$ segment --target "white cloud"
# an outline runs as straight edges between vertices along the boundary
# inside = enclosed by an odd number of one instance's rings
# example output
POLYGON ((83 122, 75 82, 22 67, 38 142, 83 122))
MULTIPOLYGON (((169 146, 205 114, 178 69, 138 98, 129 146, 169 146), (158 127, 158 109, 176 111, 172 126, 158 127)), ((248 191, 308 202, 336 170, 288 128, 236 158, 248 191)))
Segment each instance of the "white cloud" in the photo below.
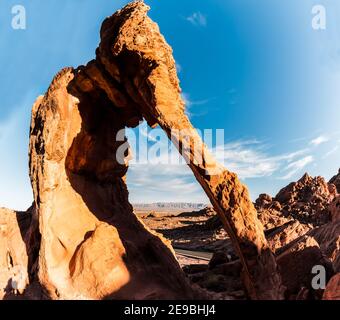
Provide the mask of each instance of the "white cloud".
MULTIPOLYGON (((129 169, 127 182, 130 192, 131 202, 175 201, 209 202, 202 189, 196 181, 191 171, 185 163, 181 164, 167 164, 168 158, 161 155, 156 162, 154 158, 148 160, 159 164, 132 164, 129 169)), ((212 152, 219 162, 224 165, 227 169, 236 173, 242 179, 271 177, 274 179, 288 179, 301 170, 315 158, 307 154, 309 150, 305 149, 298 150, 293 152, 276 155, 271 155, 266 144, 256 139, 250 140, 241 140, 229 142, 211 149, 212 152)), ((171 157, 178 152, 170 152, 171 157)))
POLYGON ((310 141, 310 145, 317 146, 318 146, 324 143, 329 141, 330 140, 328 136, 322 135, 321 135, 316 138, 310 141))
POLYGON ((195 12, 190 15, 191 16, 186 17, 187 22, 188 21, 195 26, 201 26, 205 27, 207 24, 207 19, 205 15, 204 15, 200 12, 195 12))
MULTIPOLYGON (((274 154, 271 148, 266 142, 255 139, 243 139, 225 142, 216 138, 212 141, 219 141, 219 146, 212 146, 207 142, 215 158, 229 170, 235 173, 255 190, 262 192, 263 185, 267 186, 266 192, 271 193, 273 188, 282 187, 280 180, 297 179, 306 171, 311 170, 307 167, 323 156, 319 148, 307 146, 307 147, 274 154)), ((177 151, 168 140, 162 130, 158 128, 147 132, 145 127, 140 134, 148 137, 150 144, 154 146, 156 135, 158 143, 162 144, 161 149, 172 150, 167 154, 156 155, 154 152, 148 162, 141 165, 132 162, 128 174, 128 184, 132 202, 152 202, 156 200, 165 201, 188 201, 207 202, 207 198, 184 161, 180 165, 176 160, 179 156, 177 151), (165 139, 161 139, 164 134, 165 139)), ((337 146, 324 155, 328 156, 337 151, 337 146)), ((317 143, 326 139, 318 137, 317 143)), ((188 95, 183 96, 190 101, 188 95)))
POLYGON ((280 178, 280 179, 285 180, 292 178, 293 176, 308 165, 314 161, 314 157, 310 155, 305 157, 290 163, 286 168, 285 171, 288 171, 288 173, 280 178))
POLYGON ((134 165, 130 166, 127 177, 127 181, 129 190, 130 202, 135 203, 141 202, 168 201, 187 202, 202 202, 207 203, 209 202, 207 197, 198 183, 195 179, 190 169, 185 165, 167 165, 160 164, 156 165, 134 165))
POLYGON ((188 94, 183 92, 181 95, 184 102, 187 108, 190 108, 192 105, 192 101, 190 99, 188 94))

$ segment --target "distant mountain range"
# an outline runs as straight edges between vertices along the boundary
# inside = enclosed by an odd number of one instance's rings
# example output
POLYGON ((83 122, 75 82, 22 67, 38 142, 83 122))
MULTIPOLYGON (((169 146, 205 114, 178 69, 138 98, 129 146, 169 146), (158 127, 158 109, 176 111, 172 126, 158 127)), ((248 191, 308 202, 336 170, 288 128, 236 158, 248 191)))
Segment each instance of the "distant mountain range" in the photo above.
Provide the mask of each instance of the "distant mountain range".
POLYGON ((138 211, 179 211, 177 210, 185 211, 189 211, 200 210, 206 207, 208 205, 204 203, 197 203, 175 202, 157 202, 155 203, 143 203, 133 204, 134 209, 138 211))

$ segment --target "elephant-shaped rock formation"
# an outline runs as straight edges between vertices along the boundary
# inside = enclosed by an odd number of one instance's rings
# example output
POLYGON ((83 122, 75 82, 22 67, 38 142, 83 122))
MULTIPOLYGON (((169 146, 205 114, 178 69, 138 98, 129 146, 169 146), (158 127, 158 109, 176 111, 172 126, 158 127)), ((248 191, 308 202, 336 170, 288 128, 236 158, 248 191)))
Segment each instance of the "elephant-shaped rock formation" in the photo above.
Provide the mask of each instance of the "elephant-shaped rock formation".
POLYGON ((149 8, 143 3, 138 1, 129 4, 104 21, 100 33, 101 41, 96 53, 96 59, 76 69, 66 67, 56 75, 45 95, 38 98, 33 107, 30 135, 30 176, 34 194, 35 209, 31 221, 31 234, 38 233, 41 237, 39 257, 30 263, 37 265, 39 282, 51 299, 188 299, 201 298, 203 294, 191 286, 179 266, 168 241, 145 227, 134 214, 128 198, 125 176, 128 169, 128 150, 117 157, 118 150, 126 144, 126 139, 115 139, 127 127, 135 127, 144 119, 152 127, 159 125, 179 150, 206 193, 230 236, 243 267, 243 281, 249 297, 253 299, 283 299, 283 290, 275 259, 266 241, 261 223, 247 190, 234 173, 227 171, 214 160, 186 116, 171 48, 161 34, 158 27, 147 15, 149 8))

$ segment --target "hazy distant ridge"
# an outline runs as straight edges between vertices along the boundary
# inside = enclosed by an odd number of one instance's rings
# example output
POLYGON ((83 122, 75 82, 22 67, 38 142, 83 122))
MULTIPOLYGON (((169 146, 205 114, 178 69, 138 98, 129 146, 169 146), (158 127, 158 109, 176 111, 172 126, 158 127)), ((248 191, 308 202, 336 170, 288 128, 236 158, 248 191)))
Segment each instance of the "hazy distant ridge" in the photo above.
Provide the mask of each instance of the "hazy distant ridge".
POLYGON ((200 210, 206 207, 208 205, 204 203, 200 203, 172 202, 156 202, 154 203, 143 203, 133 204, 134 209, 137 210, 146 210, 165 211, 170 210, 168 211, 175 210, 200 210))

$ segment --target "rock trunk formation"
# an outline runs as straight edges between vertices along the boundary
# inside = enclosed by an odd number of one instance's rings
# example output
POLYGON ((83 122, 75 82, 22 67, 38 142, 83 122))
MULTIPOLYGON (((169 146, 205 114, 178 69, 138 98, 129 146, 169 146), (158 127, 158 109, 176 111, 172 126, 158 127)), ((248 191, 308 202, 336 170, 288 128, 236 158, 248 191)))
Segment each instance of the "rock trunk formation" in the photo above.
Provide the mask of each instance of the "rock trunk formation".
POLYGON ((33 108, 30 144, 30 174, 33 187, 41 237, 39 261, 39 281, 52 299, 101 299, 105 298, 128 299, 195 298, 194 292, 186 280, 167 242, 160 237, 148 231, 133 213, 133 209, 128 200, 128 195, 124 178, 128 166, 117 163, 115 156, 116 149, 123 142, 117 143, 115 137, 117 131, 124 128, 124 122, 116 109, 98 88, 85 92, 69 93, 70 82, 74 80, 74 69, 64 69, 55 78, 45 96, 38 99, 33 108))
POLYGON ((148 7, 141 2, 134 2, 105 20, 101 29, 101 41, 96 53, 96 59, 76 69, 67 68, 58 73, 44 96, 38 98, 33 107, 30 137, 30 174, 34 195, 35 207, 30 234, 39 233, 41 237, 39 260, 39 281, 52 299, 101 299, 105 298, 128 299, 190 299, 202 297, 187 281, 174 256, 170 244, 160 236, 147 229, 133 213, 133 208, 129 203, 125 177, 128 167, 129 154, 123 129, 137 126, 144 118, 151 127, 159 125, 180 151, 209 198, 231 239, 243 265, 243 280, 249 297, 253 299, 283 299, 283 290, 276 262, 264 235, 263 227, 257 217, 257 212, 249 197, 247 189, 234 174, 221 167, 211 156, 185 114, 172 51, 161 34, 158 27, 147 15, 148 7))

